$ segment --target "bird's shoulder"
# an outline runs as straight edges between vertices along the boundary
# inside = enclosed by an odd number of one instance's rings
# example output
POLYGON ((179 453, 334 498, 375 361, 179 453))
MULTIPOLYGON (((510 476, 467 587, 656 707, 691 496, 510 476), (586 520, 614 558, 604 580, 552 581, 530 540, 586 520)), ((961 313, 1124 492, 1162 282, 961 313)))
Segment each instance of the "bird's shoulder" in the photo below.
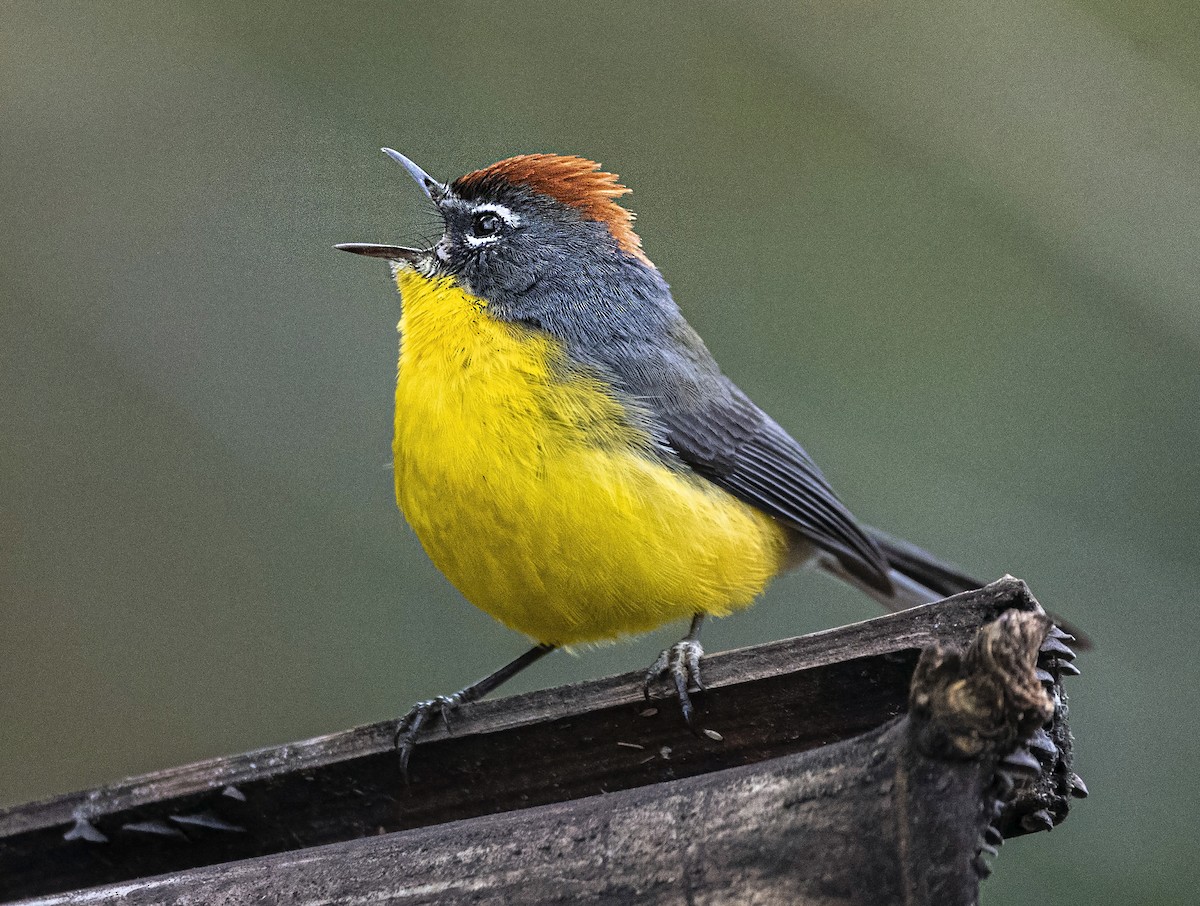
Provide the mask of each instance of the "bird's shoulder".
POLYGON ((867 536, 801 444, 751 400, 721 369, 696 331, 680 316, 666 319, 657 332, 620 338, 619 342, 600 345, 600 365, 628 405, 645 415, 660 455, 677 467, 685 468, 774 517, 833 555, 867 584, 888 592, 891 588, 886 561, 878 546, 867 536))

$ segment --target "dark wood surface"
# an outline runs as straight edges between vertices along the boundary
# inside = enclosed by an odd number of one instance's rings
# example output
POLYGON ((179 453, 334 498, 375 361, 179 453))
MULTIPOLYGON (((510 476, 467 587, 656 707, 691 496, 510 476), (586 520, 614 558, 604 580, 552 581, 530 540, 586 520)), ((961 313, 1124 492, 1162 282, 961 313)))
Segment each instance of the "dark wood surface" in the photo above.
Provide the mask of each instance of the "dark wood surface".
MULTIPOLYGON (((638 673, 468 705, 457 715, 451 735, 438 725, 413 753, 410 785, 402 782, 391 743, 394 723, 389 721, 277 748, 211 760, 0 812, 0 900, 48 893, 282 853, 642 787, 800 753, 879 728, 905 710, 910 679, 920 651, 933 643, 964 647, 979 628, 1007 609, 1032 610, 1039 607, 1023 583, 1009 578, 979 590, 934 604, 817 634, 705 657, 706 692, 696 695, 700 724, 714 733, 693 735, 684 730, 674 701, 643 702, 638 673)), ((317 855, 294 854, 292 864, 317 855)))
POLYGON ((743 767, 593 797, 199 869, 66 896, 55 906, 231 906, 248 903, 287 903, 293 906, 322 906, 348 902, 364 906, 567 904, 807 904, 824 906, 926 904, 965 906, 976 902, 979 878, 972 865, 979 828, 964 812, 977 812, 985 780, 973 761, 946 766, 893 796, 874 795, 886 785, 892 791, 906 729, 901 721, 840 744, 743 767), (903 825, 906 846, 926 851, 935 837, 938 858, 955 866, 953 873, 899 872, 896 841, 903 825), (920 811, 934 820, 908 823, 906 810, 914 798, 936 794, 940 808, 920 811), (847 789, 872 795, 847 798, 847 789))

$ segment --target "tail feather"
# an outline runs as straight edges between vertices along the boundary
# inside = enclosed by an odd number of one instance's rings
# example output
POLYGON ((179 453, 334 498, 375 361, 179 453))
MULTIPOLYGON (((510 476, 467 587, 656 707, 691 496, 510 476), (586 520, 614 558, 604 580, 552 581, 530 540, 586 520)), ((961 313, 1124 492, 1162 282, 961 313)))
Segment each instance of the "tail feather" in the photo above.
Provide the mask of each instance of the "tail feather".
MULTIPOLYGON (((857 587, 873 598, 889 611, 896 611, 933 602, 952 595, 982 587, 985 583, 963 572, 960 568, 941 560, 917 546, 872 527, 864 526, 864 531, 882 550, 890 568, 888 575, 895 589, 891 595, 884 594, 877 589, 867 585, 845 570, 833 557, 819 556, 816 562, 820 568, 857 587)), ((1087 634, 1052 612, 1051 617, 1057 626, 1074 636, 1077 650, 1092 650, 1093 643, 1087 634)))
POLYGON ((960 568, 941 560, 919 547, 870 526, 864 528, 869 537, 880 547, 893 571, 936 594, 935 600, 981 587, 985 583, 963 572, 960 568))

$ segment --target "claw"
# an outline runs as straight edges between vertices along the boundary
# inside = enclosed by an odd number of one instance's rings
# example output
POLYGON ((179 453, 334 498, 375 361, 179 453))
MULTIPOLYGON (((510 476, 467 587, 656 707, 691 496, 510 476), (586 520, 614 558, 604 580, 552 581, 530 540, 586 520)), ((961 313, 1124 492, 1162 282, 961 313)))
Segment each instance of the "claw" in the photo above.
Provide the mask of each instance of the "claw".
POLYGON ((409 781, 408 764, 421 729, 426 722, 437 701, 432 699, 418 703, 398 721, 394 737, 393 744, 399 756, 400 770, 406 785, 409 781))
POLYGON ((703 653, 703 648, 699 642, 693 639, 686 639, 677 643, 669 649, 663 651, 646 673, 643 688, 644 695, 649 701, 652 684, 669 676, 679 701, 682 715, 688 727, 694 729, 694 710, 689 692, 693 686, 698 690, 704 690, 700 667, 700 659, 703 653))
POLYGON ((670 666, 670 673, 681 707, 685 721, 688 725, 692 726, 693 711, 689 695, 690 677, 687 672, 687 668, 677 661, 670 666))
POLYGON ((449 695, 440 695, 433 699, 419 702, 397 722, 393 743, 399 755, 401 772, 407 784, 408 781, 408 764, 422 728, 427 724, 431 716, 440 716, 449 733, 451 729, 451 715, 462 705, 462 696, 460 692, 449 695))
POLYGON ((989 824, 985 829, 983 836, 984 841, 996 847, 1003 845, 1004 839, 1002 834, 999 829, 994 826, 989 824))
POLYGON ((450 695, 443 695, 418 703, 396 722, 393 744, 399 756, 399 764, 404 781, 409 783, 408 767, 411 754, 416 745, 420 733, 431 717, 441 716, 449 734, 451 715, 463 704, 474 702, 487 695, 522 670, 554 650, 556 646, 546 643, 539 643, 519 657, 490 674, 450 695))
POLYGON ((1056 681, 1054 676, 1048 671, 1038 666, 1035 671, 1038 681, 1047 685, 1053 686, 1056 681))
POLYGON ((997 848, 985 842, 980 844, 980 853, 993 857, 995 857, 999 854, 997 848))
POLYGON ((669 672, 669 658, 670 650, 666 649, 661 652, 656 660, 648 669, 644 677, 643 690, 644 698, 648 703, 651 699, 651 688, 654 682, 669 672))

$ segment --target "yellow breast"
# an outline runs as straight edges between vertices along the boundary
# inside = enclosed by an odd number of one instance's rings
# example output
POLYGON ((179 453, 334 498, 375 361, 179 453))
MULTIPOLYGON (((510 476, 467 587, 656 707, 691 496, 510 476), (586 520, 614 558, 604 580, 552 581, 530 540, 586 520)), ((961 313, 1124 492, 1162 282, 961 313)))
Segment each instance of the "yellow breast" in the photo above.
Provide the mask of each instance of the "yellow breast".
POLYGON ((630 425, 623 407, 595 378, 564 377, 562 349, 550 339, 488 317, 486 304, 445 279, 429 280, 407 269, 396 274, 403 305, 394 443, 397 502, 432 560, 469 601, 510 627, 546 644, 573 644, 641 632, 697 612, 723 614, 750 603, 783 565, 787 541, 783 529, 773 520, 699 477, 673 471, 645 453, 647 437, 630 425))

